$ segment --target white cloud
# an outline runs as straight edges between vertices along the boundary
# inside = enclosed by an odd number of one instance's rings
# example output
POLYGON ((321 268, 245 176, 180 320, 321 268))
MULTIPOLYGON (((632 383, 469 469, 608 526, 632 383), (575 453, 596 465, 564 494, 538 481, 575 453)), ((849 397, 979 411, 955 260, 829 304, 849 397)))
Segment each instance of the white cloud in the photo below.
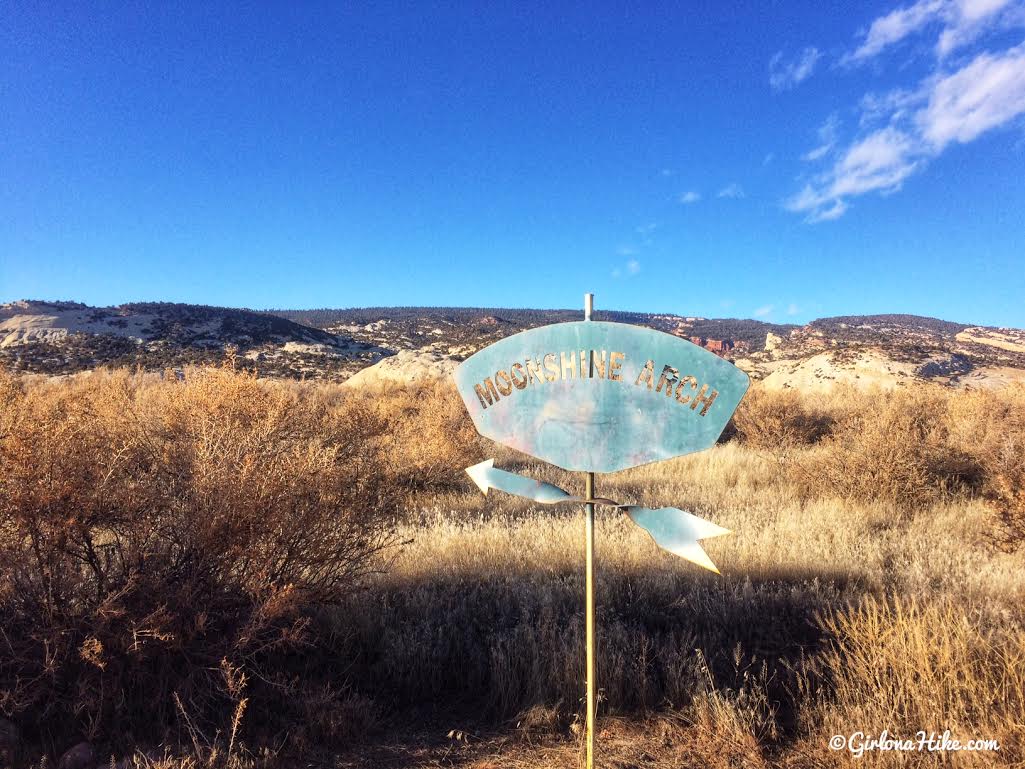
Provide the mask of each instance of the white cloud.
POLYGON ((894 191, 915 169, 916 163, 912 158, 915 148, 911 138, 898 129, 887 127, 873 133, 851 146, 835 166, 829 197, 834 199, 849 195, 856 195, 875 190, 894 191))
POLYGON ((640 273, 641 269, 641 263, 636 259, 629 259, 623 265, 615 267, 611 272, 611 277, 618 279, 623 277, 630 278, 640 273))
POLYGON ((810 213, 807 219, 810 223, 816 223, 826 221, 831 221, 839 218, 845 213, 849 205, 840 199, 836 199, 831 206, 827 208, 821 208, 810 213))
POLYGON ((674 169, 669 168, 662 168, 660 171, 660 175, 663 177, 672 177, 675 173, 674 169))
POLYGON ((815 148, 809 151, 802 156, 803 160, 812 162, 819 160, 827 154, 833 148, 834 144, 832 143, 828 143, 815 148))
MULTIPOLYGON (((830 166, 806 183, 801 191, 783 203, 788 210, 804 213, 810 223, 838 219, 849 208, 847 199, 874 192, 887 194, 898 190, 906 179, 955 142, 967 144, 986 132, 1008 124, 1025 113, 1025 43, 1000 52, 984 52, 951 71, 942 64, 913 89, 896 89, 884 95, 869 94, 861 100, 861 128, 869 131, 852 139, 830 166)), ((804 155, 806 160, 815 161, 829 154, 826 143, 804 155)))
POLYGON ((769 315, 773 310, 775 305, 769 304, 756 308, 753 312, 754 317, 763 317, 769 315))
POLYGON ((887 124, 899 121, 909 116, 911 111, 921 105, 923 98, 919 91, 898 88, 882 94, 872 93, 865 94, 859 103, 860 115, 859 123, 862 128, 878 124, 887 124))
POLYGON ((786 313, 788 316, 792 316, 797 315, 800 311, 799 307, 794 303, 790 303, 787 308, 786 313))
MULTIPOLYGON (((954 3, 955 9, 950 15, 951 21, 940 35, 936 47, 936 55, 943 58, 955 50, 973 42, 991 27, 1002 23, 1001 13, 1008 5, 1008 0, 962 0, 954 3)), ((1014 19, 1006 19, 1013 23, 1014 19)))
POLYGON ((773 162, 775 157, 774 153, 770 152, 765 155, 762 163, 763 167, 768 165, 773 162))
POLYGON ((936 151, 940 151, 952 141, 967 143, 992 128, 1005 124, 1025 111, 1025 43, 1000 55, 981 54, 965 67, 950 75, 936 80, 930 91, 927 106, 917 114, 916 119, 922 135, 936 151))
POLYGON ((819 145, 801 157, 806 161, 817 161, 829 153, 836 144, 838 131, 840 126, 839 118, 835 112, 819 127, 817 133, 819 141, 819 145))
POLYGON ((862 44, 852 53, 844 57, 844 62, 856 62, 876 56, 886 48, 900 41, 923 28, 930 23, 938 20, 949 3, 945 0, 920 0, 911 6, 898 9, 874 20, 869 29, 862 44))
POLYGON ((936 56, 941 59, 976 40, 991 29, 1021 25, 1025 20, 1020 13, 1007 13, 1014 10, 1010 0, 920 0, 912 5, 895 10, 874 20, 859 47, 842 58, 841 63, 856 64, 875 57, 890 47, 934 24, 942 25, 934 49, 936 56))
POLYGON ((812 222, 836 219, 846 211, 847 206, 843 198, 873 191, 895 191, 916 168, 915 146, 910 136, 895 128, 889 127, 873 132, 848 148, 830 169, 784 204, 791 211, 807 213, 812 222))
POLYGON ((650 222, 635 227, 635 234, 639 236, 639 240, 631 236, 631 241, 620 245, 615 248, 616 255, 620 257, 629 257, 626 261, 612 270, 610 275, 614 278, 631 277, 641 273, 641 263, 636 256, 643 253, 653 245, 653 234, 659 227, 658 222, 650 222))
POLYGON ((695 191, 688 191, 680 196, 679 201, 684 204, 692 204, 697 202, 701 200, 701 194, 695 191))
POLYGON ((659 225, 655 221, 638 226, 635 230, 636 234, 640 236, 641 247, 649 247, 653 245, 654 241, 653 236, 659 225))
POLYGON ((793 61, 783 62, 783 51, 776 53, 769 62, 769 82, 773 90, 778 91, 788 90, 794 87, 811 76, 817 63, 823 54, 815 47, 807 47, 793 61))
POLYGON ((717 198, 732 199, 741 199, 745 197, 744 189, 737 183, 731 183, 719 191, 716 196, 717 198))

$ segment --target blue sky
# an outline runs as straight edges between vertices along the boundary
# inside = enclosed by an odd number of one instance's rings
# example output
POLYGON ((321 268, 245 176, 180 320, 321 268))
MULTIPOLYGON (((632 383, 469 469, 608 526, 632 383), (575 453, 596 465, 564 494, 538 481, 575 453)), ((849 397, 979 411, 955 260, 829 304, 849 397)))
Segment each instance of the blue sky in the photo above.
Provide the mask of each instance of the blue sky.
POLYGON ((905 312, 992 325, 1025 327, 1025 0, 920 0, 916 3, 680 3, 676 4, 468 3, 135 4, 5 3, 0 9, 0 302, 20 298, 73 299, 93 304, 164 300, 262 308, 391 305, 576 307, 584 290, 595 291, 599 307, 802 322, 824 315, 905 312))

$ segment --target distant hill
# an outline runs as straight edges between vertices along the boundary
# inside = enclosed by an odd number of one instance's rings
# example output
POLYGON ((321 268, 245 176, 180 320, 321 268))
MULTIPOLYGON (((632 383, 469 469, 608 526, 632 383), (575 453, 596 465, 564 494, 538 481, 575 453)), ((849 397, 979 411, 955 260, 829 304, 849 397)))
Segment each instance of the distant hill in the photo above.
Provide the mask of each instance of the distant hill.
POLYGON ((1025 332, 1014 329, 994 329, 906 314, 862 315, 818 319, 774 341, 761 356, 755 356, 754 372, 765 379, 767 384, 781 388, 820 389, 841 382, 860 386, 875 385, 892 388, 918 379, 951 386, 996 387, 1015 381, 1025 381, 1025 332))
POLYGON ((137 366, 152 370, 178 367, 188 364, 223 360, 229 350, 266 375, 291 377, 331 375, 342 376, 378 361, 386 351, 281 317, 241 309, 167 303, 133 303, 110 307, 91 307, 80 303, 24 300, 0 305, 0 365, 13 370, 52 374, 72 373, 102 365, 137 366))
MULTIPOLYGON (((296 310, 268 310, 269 313, 307 325, 335 332, 342 332, 407 349, 428 346, 441 347, 441 341, 453 348, 453 354, 469 354, 491 342, 514 333, 539 326, 582 319, 582 310, 549 310, 500 308, 384 307, 378 308, 296 310)), ((785 334, 798 327, 792 324, 777 324, 745 319, 716 319, 668 314, 626 312, 612 310, 595 310, 594 319, 646 326, 677 335, 740 341, 754 349, 763 349, 767 333, 785 334)))
POLYGON ((884 341, 892 338, 894 334, 908 336, 913 335, 925 339, 954 339, 956 335, 970 326, 970 324, 958 323, 920 316, 903 314, 883 314, 879 315, 829 317, 815 320, 808 324, 809 328, 822 331, 831 336, 868 341, 884 341))
MULTIPOLYGON (((53 374, 71 373, 103 365, 130 365, 153 370, 224 359, 227 349, 263 376, 321 378, 341 381, 388 356, 405 353, 386 370, 401 378, 401 371, 443 371, 494 341, 536 326, 582 319, 580 310, 402 307, 260 311, 164 303, 139 303, 99 308, 72 302, 22 301, 0 306, 0 366, 14 370, 53 374)), ((1025 379, 1025 332, 1015 329, 997 329, 910 315, 843 316, 818 319, 804 326, 740 319, 597 310, 594 319, 642 325, 691 340, 729 359, 771 387, 823 388, 840 382, 891 387, 922 379, 953 386, 996 386, 1025 379)))

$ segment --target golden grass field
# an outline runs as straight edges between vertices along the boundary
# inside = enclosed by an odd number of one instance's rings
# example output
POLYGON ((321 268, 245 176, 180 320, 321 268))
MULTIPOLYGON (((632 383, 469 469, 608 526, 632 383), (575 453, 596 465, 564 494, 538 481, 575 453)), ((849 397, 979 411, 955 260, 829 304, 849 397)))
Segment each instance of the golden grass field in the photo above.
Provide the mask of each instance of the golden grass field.
MULTIPOLYGON (((542 508, 494 491, 485 498, 460 471, 480 458, 576 491, 583 480, 475 438, 458 401, 443 387, 365 395, 326 385, 273 383, 224 368, 191 370, 183 381, 117 372, 60 381, 2 379, 0 517, 4 630, 0 642, 0 712, 23 732, 17 760, 29 765, 87 738, 100 754, 156 766, 371 766, 558 767, 579 765, 583 683, 583 520, 579 510, 542 508)), ((734 531, 703 543, 723 575, 709 574, 662 551, 620 512, 598 509, 599 766, 607 767, 1025 766, 1025 391, 949 392, 922 387, 889 393, 842 390, 813 397, 752 391, 724 441, 708 452, 598 478, 600 494, 640 504, 686 508, 734 531), (830 736, 884 731, 901 738, 949 729, 954 739, 998 739, 1000 751, 972 753, 885 752, 858 756, 828 749, 830 736)))

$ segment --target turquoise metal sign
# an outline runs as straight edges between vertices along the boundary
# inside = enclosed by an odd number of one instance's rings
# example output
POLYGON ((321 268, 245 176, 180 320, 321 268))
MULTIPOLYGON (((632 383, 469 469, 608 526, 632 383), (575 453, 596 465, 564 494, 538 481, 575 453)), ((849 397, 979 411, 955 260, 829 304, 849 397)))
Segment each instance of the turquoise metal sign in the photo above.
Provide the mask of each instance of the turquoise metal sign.
POLYGON ((576 496, 556 486, 494 467, 493 458, 465 469, 484 494, 492 488, 543 504, 585 504, 586 769, 593 769, 596 714, 594 564, 594 506, 607 505, 622 510, 662 548, 715 573, 719 572, 699 541, 729 533, 726 529, 676 507, 646 508, 594 496, 594 473, 620 470, 709 448, 714 444, 748 388, 750 378, 736 367, 694 344, 671 335, 631 325, 590 321, 594 294, 585 294, 585 321, 551 325, 522 332, 491 345, 463 362, 454 375, 458 390, 478 431, 484 436, 565 469, 587 472, 584 497, 576 496))
POLYGON ((570 471, 611 472, 706 449, 714 445, 749 386, 749 377, 730 363, 688 341, 650 329, 619 323, 584 321, 545 326, 510 336, 476 353, 457 368, 454 376, 459 391, 478 431, 488 438, 570 471))

